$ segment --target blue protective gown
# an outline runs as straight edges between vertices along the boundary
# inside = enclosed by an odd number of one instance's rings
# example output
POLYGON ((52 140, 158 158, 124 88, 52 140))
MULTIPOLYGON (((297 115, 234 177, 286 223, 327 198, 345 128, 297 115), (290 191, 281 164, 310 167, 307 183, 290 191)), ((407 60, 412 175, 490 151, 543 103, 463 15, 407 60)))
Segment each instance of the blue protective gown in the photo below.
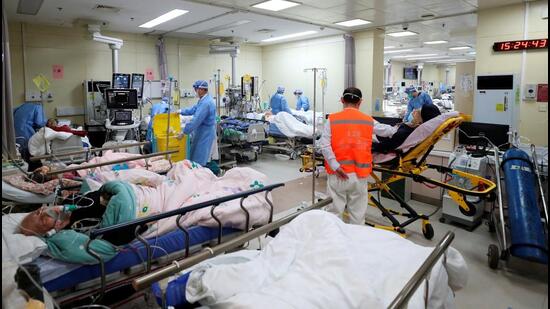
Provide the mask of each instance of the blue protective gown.
POLYGON ((299 110, 308 111, 310 107, 309 101, 307 97, 301 95, 297 97, 296 110, 299 110))
POLYGON ((31 136, 35 134, 37 129, 44 127, 47 121, 45 118, 42 106, 40 104, 32 103, 25 103, 14 109, 14 126, 16 138, 16 142, 20 144, 24 147, 27 147, 27 143, 31 136))
POLYGON ((407 106, 407 113, 406 113, 404 118, 404 122, 412 122, 412 111, 416 109, 420 109, 423 105, 427 104, 431 104, 433 103, 431 98, 427 93, 421 92, 420 92, 416 98, 412 98, 409 102, 407 106))
POLYGON ((181 111, 181 115, 193 115, 192 120, 184 128, 184 134, 191 134, 191 149, 190 160, 204 166, 210 161, 212 146, 216 136, 216 107, 213 99, 208 93, 199 100, 197 104, 190 108, 181 111))
POLYGON ((271 97, 270 102, 270 106, 273 114, 275 115, 280 112, 286 112, 291 114, 291 111, 288 106, 287 102, 285 98, 282 94, 278 93, 276 93, 271 97))
POLYGON ((146 139, 147 141, 151 141, 153 137, 152 127, 153 123, 153 119, 155 115, 164 113, 168 113, 169 107, 168 103, 162 101, 159 103, 153 104, 151 108, 150 113, 151 119, 148 125, 148 127, 146 135, 146 139))

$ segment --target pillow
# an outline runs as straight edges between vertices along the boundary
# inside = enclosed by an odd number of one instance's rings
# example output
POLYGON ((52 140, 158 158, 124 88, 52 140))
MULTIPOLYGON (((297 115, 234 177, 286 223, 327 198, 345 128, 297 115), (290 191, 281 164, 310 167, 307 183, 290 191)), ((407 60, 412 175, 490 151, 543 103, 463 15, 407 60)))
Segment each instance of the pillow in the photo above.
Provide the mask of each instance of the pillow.
POLYGON ((41 238, 34 236, 27 236, 18 233, 18 227, 20 223, 28 213, 17 213, 13 214, 2 215, 2 260, 5 261, 16 259, 22 264, 30 262, 39 256, 47 247, 46 243, 41 238))

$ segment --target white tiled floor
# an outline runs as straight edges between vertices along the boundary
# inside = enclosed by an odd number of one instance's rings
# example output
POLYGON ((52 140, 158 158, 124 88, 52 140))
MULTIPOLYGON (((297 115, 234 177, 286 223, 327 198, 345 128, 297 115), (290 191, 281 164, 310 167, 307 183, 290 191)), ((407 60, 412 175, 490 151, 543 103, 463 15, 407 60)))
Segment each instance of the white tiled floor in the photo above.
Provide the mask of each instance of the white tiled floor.
POLYGON ((270 153, 262 153, 259 158, 258 161, 246 163, 242 163, 237 166, 242 167, 250 167, 268 176, 268 180, 270 184, 279 183, 285 183, 292 180, 304 177, 312 174, 301 173, 299 169, 301 166, 301 159, 281 161, 275 158, 274 154, 270 153))

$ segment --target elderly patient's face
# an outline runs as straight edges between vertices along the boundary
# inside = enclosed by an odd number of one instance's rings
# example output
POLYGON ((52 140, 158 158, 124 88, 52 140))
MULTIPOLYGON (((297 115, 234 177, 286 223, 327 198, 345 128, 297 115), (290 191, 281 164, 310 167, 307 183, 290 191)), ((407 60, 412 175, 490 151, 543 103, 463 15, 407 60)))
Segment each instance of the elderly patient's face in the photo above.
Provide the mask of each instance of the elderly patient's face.
POLYGON ((60 207, 54 207, 49 211, 55 213, 53 218, 47 211, 47 207, 42 207, 28 214, 23 220, 20 225, 20 232, 27 236, 43 236, 49 231, 53 229, 59 230, 63 228, 68 225, 70 221, 70 217, 68 216, 62 220, 57 220, 54 217, 60 217, 62 210, 60 207))

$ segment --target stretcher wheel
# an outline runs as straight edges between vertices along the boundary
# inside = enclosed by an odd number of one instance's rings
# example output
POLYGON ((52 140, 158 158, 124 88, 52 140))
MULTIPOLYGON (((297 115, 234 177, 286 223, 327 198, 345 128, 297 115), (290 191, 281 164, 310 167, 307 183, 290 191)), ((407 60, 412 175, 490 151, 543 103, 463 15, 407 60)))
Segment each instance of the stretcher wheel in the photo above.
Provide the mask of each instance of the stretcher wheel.
POLYGON ((469 217, 474 216, 476 213, 476 208, 474 204, 470 202, 466 201, 464 202, 469 206, 469 210, 466 210, 459 206, 459 209, 462 214, 469 217))
POLYGON ((427 223, 422 225, 422 232, 425 238, 429 240, 431 240, 432 239, 434 235, 434 231, 433 226, 429 223, 427 223))
POLYGON ((500 253, 498 248, 496 245, 492 244, 490 246, 489 244, 487 256, 488 256, 488 264, 491 269, 497 269, 499 262, 500 257, 500 253))
POLYGON ((300 172, 304 172, 304 169, 302 168, 299 169, 300 172))

